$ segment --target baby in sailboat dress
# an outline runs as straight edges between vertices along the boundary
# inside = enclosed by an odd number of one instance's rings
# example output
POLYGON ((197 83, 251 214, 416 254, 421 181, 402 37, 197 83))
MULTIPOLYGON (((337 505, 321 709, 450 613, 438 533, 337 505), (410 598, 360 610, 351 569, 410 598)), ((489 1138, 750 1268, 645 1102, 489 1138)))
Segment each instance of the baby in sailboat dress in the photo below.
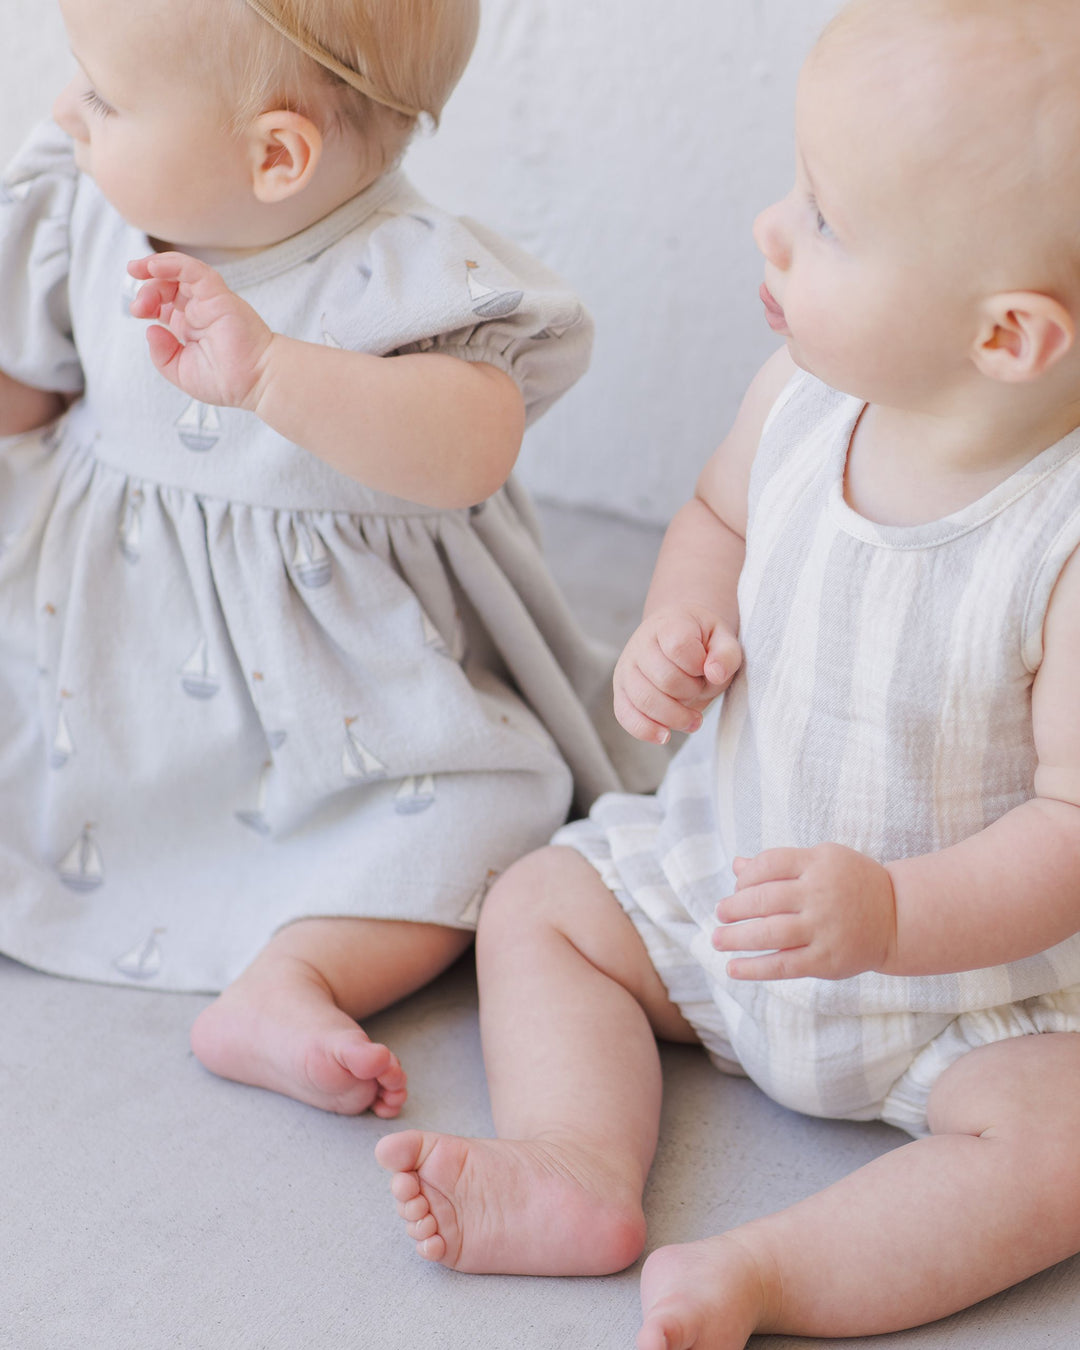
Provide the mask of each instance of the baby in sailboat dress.
POLYGON ((0 820, 0 952, 45 971, 92 980, 223 994, 195 1022, 192 1045, 211 1070, 339 1112, 396 1115, 405 1099, 405 1074, 390 1048, 371 1043, 356 1021, 428 981, 467 948, 490 879, 604 790, 650 770, 606 716, 612 662, 577 630, 540 556, 529 505, 509 477, 526 426, 578 379, 589 359, 592 325, 577 299, 547 270, 509 243, 424 201, 395 166, 420 118, 436 120, 476 40, 476 0, 192 1, 60 0, 78 71, 0 186, 0 632, 0 772, 8 790, 0 820))

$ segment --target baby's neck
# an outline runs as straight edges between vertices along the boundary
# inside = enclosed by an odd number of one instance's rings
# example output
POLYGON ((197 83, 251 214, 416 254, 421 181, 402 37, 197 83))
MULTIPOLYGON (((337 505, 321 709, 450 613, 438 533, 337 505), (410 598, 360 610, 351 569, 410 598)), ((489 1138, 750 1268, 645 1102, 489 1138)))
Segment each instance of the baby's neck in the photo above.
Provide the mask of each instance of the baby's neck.
POLYGON ((849 450, 844 488, 846 502, 863 517, 883 525, 917 525, 949 516, 981 498, 1039 454, 1080 425, 1080 401, 1040 408, 1018 397, 964 416, 945 416, 869 404, 858 423, 849 450))
POLYGON ((309 229, 378 181, 385 170, 364 170, 362 153, 344 137, 326 140, 316 175, 304 189, 284 202, 271 205, 254 204, 249 218, 235 225, 227 242, 210 240, 179 243, 155 239, 149 241, 157 252, 167 252, 175 248, 218 268, 261 253, 309 229))
POLYGON ((219 268, 265 251, 270 245, 262 245, 245 248, 226 248, 213 246, 191 245, 179 246, 151 237, 149 241, 155 252, 162 253, 179 250, 215 268, 219 268))

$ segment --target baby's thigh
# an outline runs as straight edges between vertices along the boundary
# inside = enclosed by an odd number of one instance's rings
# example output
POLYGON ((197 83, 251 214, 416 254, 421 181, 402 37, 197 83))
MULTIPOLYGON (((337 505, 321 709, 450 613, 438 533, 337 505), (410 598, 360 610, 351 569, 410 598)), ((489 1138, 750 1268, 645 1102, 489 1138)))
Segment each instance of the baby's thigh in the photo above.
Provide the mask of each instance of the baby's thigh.
POLYGON ((933 1134, 956 1133, 984 1136, 1021 1132, 1037 1135, 1060 1135, 1073 1153, 1080 1130, 1080 1031, 1032 1034, 975 1048, 956 1061, 935 1084, 928 1101, 928 1121, 933 1134))
POLYGON ((920 1053, 889 1094, 883 1117, 917 1135, 953 1133, 980 1135, 1020 1128, 1057 1128, 1069 1120, 1074 1131, 1080 1124, 1080 991, 1078 987, 1000 1007, 959 1016, 920 1053))

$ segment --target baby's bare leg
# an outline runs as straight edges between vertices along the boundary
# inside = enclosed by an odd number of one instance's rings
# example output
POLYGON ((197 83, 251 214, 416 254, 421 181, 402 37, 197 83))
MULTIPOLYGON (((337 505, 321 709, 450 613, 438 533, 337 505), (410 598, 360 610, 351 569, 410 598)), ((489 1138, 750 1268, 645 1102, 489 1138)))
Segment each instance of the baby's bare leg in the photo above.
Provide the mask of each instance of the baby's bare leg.
POLYGON ((657 1250, 647 1261, 641 1282, 645 1319, 638 1350, 740 1350, 753 1331, 835 1338, 872 1335, 919 1325, 962 1309, 1080 1251, 1080 1034, 1055 1034, 1006 1041, 970 1052, 943 1076, 930 1096, 929 1117, 934 1136, 902 1146, 796 1206, 707 1241, 657 1250))
POLYGON ((386 1007, 429 982, 467 949, 470 933, 428 924, 347 918, 301 920, 279 931, 250 967, 199 1016, 192 1029, 192 1049, 205 1066, 221 1076, 276 1091, 321 1108, 344 1114, 358 1114, 369 1109, 386 1119, 398 1115, 406 1095, 405 1074, 389 1048, 371 1042, 356 1021, 386 1007))
POLYGON ((498 1140, 477 1140, 413 1131, 387 1136, 377 1146, 378 1161, 395 1175, 392 1189, 421 1256, 467 1271, 540 1274, 602 1274, 623 1268, 638 1257, 644 1240, 641 1193, 656 1144, 661 1086, 654 1032, 689 1040, 693 1034, 668 1000, 636 931, 592 867, 573 851, 555 848, 533 855, 510 869, 486 901, 476 942, 484 1051, 498 1140))

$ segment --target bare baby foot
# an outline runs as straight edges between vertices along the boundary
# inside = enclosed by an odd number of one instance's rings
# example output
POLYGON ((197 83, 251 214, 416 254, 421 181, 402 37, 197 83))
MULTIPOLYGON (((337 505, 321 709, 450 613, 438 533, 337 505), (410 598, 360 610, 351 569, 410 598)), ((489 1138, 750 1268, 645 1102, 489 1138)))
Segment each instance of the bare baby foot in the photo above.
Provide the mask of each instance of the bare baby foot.
POLYGON ((198 1016, 192 1028, 190 1044, 204 1066, 220 1076, 278 1092, 330 1112, 351 1115, 368 1111, 387 1120, 399 1114, 407 1095, 406 1076, 396 1056, 384 1045, 373 1043, 355 1021, 337 1006, 327 985, 307 962, 283 959, 253 965, 198 1016))
POLYGON ((645 1229, 639 1196, 588 1150, 538 1141, 489 1140, 410 1131, 384 1136, 375 1148, 379 1165, 395 1174, 390 1185, 408 1233, 423 1258, 466 1272, 547 1275, 597 1275, 613 1273, 634 1262, 642 1249, 645 1229))
POLYGON ((762 1275, 748 1250, 730 1237, 722 1235, 702 1241, 659 1248, 645 1261, 641 1282, 641 1297, 644 1319, 637 1341, 637 1350, 743 1350, 749 1338, 762 1325, 765 1313, 762 1275))

